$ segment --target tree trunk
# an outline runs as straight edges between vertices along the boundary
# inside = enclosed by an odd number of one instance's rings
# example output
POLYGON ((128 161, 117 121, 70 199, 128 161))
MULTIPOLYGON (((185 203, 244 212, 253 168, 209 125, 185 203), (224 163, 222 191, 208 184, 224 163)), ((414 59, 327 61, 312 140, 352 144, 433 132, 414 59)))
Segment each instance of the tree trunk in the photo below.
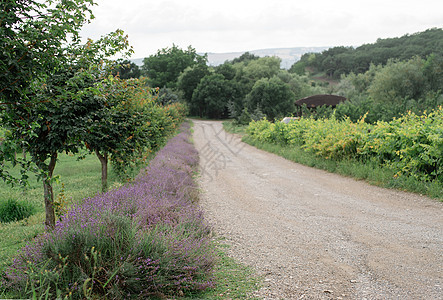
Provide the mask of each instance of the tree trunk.
POLYGON ((102 175, 101 180, 102 178, 102 192, 104 193, 108 190, 107 179, 108 171, 107 173, 108 165, 108 155, 106 152, 102 155, 98 150, 95 150, 96 154, 99 159, 101 163, 102 171, 102 175))
POLYGON ((44 194, 45 206, 46 218, 45 222, 46 228, 50 229, 54 228, 55 224, 55 217, 54 204, 53 206, 54 200, 54 196, 51 181, 56 163, 57 157, 57 153, 52 153, 48 167, 48 173, 43 177, 44 194))

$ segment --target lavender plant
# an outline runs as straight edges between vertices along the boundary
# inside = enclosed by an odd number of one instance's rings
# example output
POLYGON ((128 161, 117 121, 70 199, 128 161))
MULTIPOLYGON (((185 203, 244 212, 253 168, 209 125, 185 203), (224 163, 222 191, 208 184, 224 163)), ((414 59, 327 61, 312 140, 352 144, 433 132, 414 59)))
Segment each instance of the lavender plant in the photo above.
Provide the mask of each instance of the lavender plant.
POLYGON ((189 126, 186 122, 181 129, 181 133, 172 138, 133 182, 114 190, 85 199, 62 216, 53 230, 45 233, 37 238, 20 252, 3 276, 3 284, 10 291, 21 297, 48 296, 52 298, 62 298, 66 297, 75 299, 95 297, 104 297, 112 299, 133 298, 145 298, 153 296, 174 295, 182 295, 202 290, 213 286, 212 275, 215 256, 209 237, 209 229, 195 200, 196 186, 193 177, 198 161, 198 153, 189 141, 189 126))

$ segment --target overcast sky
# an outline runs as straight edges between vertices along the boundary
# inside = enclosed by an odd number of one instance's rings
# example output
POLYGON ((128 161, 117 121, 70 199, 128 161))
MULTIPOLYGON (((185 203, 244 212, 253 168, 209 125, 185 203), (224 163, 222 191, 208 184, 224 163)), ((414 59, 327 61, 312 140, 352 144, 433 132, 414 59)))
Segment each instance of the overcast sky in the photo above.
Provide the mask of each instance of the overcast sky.
POLYGON ((96 18, 82 30, 82 36, 94 39, 117 29, 123 29, 129 36, 129 40, 135 51, 133 58, 142 58, 156 53, 159 48, 171 47, 173 43, 184 49, 190 45, 199 52, 233 52, 272 48, 306 47, 313 46, 357 46, 367 43, 373 43, 378 38, 396 37, 421 31, 434 27, 443 28, 443 0, 437 0, 307 0, 219 0, 95 0, 99 4, 92 9, 96 18))

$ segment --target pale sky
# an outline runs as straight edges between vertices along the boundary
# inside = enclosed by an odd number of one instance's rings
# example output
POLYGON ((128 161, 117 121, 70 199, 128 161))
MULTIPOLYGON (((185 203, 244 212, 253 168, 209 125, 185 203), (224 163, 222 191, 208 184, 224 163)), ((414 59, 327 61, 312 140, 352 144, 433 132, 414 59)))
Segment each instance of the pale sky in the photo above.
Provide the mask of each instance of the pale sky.
POLYGON ((171 47, 173 43, 184 49, 191 45, 198 52, 236 52, 272 48, 308 47, 313 46, 358 46, 368 43, 373 43, 379 38, 398 37, 436 27, 443 28, 443 0, 437 0, 315 0, 224 0, 220 1, 196 0, 95 0, 99 4, 92 9, 96 18, 82 30, 82 36, 95 39, 117 29, 123 29, 129 36, 129 41, 136 53, 131 58, 142 58, 156 53, 159 48, 171 47))

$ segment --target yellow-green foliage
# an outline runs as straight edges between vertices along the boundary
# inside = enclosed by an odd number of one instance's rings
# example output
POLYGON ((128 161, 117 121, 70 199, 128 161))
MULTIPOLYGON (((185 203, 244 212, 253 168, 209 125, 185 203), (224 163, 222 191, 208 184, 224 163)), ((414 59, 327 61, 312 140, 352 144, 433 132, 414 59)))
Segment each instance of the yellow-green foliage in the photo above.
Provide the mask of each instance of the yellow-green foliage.
POLYGON ((381 165, 391 168, 397 172, 396 176, 409 175, 421 180, 429 181, 434 180, 443 181, 443 106, 420 116, 410 113, 389 122, 379 122, 375 124, 368 124, 364 122, 364 117, 357 122, 353 122, 349 119, 339 120, 334 118, 316 120, 303 118, 288 124, 280 123, 271 123, 265 120, 250 123, 247 129, 247 133, 258 141, 291 145, 297 145, 307 151, 328 159, 347 159, 351 158, 363 160, 370 159, 376 161, 381 165))

